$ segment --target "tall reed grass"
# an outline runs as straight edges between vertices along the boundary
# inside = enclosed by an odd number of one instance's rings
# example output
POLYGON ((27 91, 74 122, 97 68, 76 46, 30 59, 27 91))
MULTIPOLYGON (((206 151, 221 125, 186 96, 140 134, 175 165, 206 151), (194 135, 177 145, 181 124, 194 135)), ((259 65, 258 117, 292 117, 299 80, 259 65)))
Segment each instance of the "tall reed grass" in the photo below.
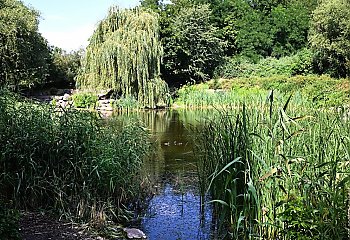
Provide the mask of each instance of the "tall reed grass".
POLYGON ((290 97, 284 102, 276 102, 271 94, 268 102, 247 101, 239 107, 232 108, 212 119, 204 121, 202 126, 196 128, 197 142, 196 152, 199 158, 198 170, 203 192, 208 191, 212 194, 221 226, 228 230, 228 237, 234 239, 347 239, 347 189, 349 189, 350 169, 350 123, 341 113, 301 106, 290 97))
POLYGON ((239 105, 242 100, 253 95, 255 100, 259 101, 265 97, 268 91, 255 88, 256 89, 250 89, 250 91, 243 90, 231 91, 223 90, 219 89, 219 90, 210 89, 209 85, 203 84, 200 85, 185 86, 178 91, 178 97, 174 104, 182 108, 189 109, 194 109, 213 108, 214 106, 217 108, 222 108, 233 107, 239 105))
POLYGON ((50 210, 64 218, 76 218, 100 224, 108 220, 122 220, 127 216, 125 211, 131 202, 138 197, 142 189, 142 180, 139 170, 144 159, 150 151, 149 133, 137 122, 121 122, 114 119, 112 124, 108 124, 93 113, 87 112, 80 112, 72 109, 61 111, 57 111, 52 107, 29 102, 7 92, 0 92, 0 185, 1 197, 3 201, 14 201, 17 208, 26 209, 43 209, 50 210))

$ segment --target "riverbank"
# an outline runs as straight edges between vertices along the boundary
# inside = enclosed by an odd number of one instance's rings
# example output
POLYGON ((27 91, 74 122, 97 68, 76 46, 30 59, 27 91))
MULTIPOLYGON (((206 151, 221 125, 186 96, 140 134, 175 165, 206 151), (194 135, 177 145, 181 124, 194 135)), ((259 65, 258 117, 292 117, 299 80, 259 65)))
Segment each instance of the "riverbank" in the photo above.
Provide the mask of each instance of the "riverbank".
POLYGON ((349 79, 335 79, 325 75, 307 75, 305 76, 294 76, 290 77, 284 76, 262 77, 239 78, 231 79, 214 79, 204 83, 193 85, 185 86, 178 90, 178 97, 174 102, 179 108, 202 108, 224 106, 229 107, 235 104, 249 100, 264 101, 273 89, 273 98, 282 101, 289 99, 287 98, 292 94, 294 99, 298 99, 300 103, 315 107, 327 108, 336 107, 346 107, 350 100, 350 90, 349 79))
POLYGON ((55 240, 61 239, 70 240, 104 240, 105 238, 93 235, 86 233, 83 227, 73 223, 69 222, 59 221, 55 218, 47 216, 43 213, 22 213, 20 218, 19 225, 19 230, 20 238, 24 240, 46 240, 50 239, 55 240))
MULTIPOLYGON (((32 211, 38 209, 49 212, 65 220, 88 223, 92 226, 99 226, 102 231, 104 224, 109 221, 122 223, 133 217, 128 208, 137 200, 142 199, 144 193, 147 188, 144 184, 143 176, 139 174, 142 162, 152 150, 148 132, 140 123, 132 120, 127 121, 109 120, 114 123, 106 125, 97 114, 84 111, 77 111, 72 108, 66 109, 64 115, 48 104, 36 104, 12 93, 4 91, 0 93, 0 148, 1 154, 0 159, 3 173, 0 177, 1 195, 0 199, 1 205, 5 204, 5 216, 12 217, 14 213, 6 211, 6 206, 20 210, 32 211)), ((15 225, 6 225, 0 234, 16 231, 15 225)), ((0 236, 6 239, 8 235, 0 236)))

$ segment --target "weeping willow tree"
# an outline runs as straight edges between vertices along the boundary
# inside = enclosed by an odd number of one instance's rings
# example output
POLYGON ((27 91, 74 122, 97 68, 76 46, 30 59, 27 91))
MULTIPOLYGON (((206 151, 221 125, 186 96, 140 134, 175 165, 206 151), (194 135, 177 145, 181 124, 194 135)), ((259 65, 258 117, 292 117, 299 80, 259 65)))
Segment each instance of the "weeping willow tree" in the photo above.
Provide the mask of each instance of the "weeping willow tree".
POLYGON ((135 97, 143 106, 153 108, 158 105, 163 105, 167 102, 168 94, 168 85, 159 77, 160 69, 160 64, 163 51, 159 37, 159 27, 157 14, 137 8, 130 10, 121 10, 116 7, 112 7, 109 11, 108 16, 100 22, 92 36, 88 45, 85 56, 82 61, 82 66, 80 72, 77 77, 77 86, 81 89, 113 89, 122 97, 135 97))

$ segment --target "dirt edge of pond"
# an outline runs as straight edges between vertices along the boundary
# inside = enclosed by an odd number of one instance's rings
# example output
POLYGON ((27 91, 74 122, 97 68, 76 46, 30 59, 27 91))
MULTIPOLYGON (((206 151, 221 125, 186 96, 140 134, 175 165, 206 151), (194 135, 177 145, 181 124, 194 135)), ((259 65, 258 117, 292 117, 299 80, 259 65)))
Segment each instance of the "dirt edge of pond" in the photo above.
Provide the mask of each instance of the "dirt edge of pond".
POLYGON ((19 225, 19 230, 21 239, 26 240, 57 240, 61 239, 72 240, 105 240, 105 238, 98 236, 94 236, 85 232, 83 228, 77 224, 69 222, 59 221, 53 218, 43 214, 30 212, 26 212, 21 214, 19 225))

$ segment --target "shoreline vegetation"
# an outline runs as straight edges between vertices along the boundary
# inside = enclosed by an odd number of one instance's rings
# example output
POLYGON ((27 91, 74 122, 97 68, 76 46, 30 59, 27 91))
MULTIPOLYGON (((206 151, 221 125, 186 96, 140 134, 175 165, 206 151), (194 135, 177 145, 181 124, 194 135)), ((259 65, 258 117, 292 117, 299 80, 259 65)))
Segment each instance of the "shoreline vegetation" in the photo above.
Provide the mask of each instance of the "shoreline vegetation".
MULTIPOLYGON (((341 103, 348 103, 348 79, 334 79, 327 76, 312 76, 306 76, 235 79, 215 79, 202 84, 187 86, 180 89, 173 105, 182 104, 179 110, 212 109, 212 118, 200 120, 199 128, 194 128, 196 146, 194 151, 199 158, 198 172, 203 196, 210 191, 217 214, 218 224, 223 232, 227 231, 231 239, 250 239, 254 234, 269 239, 275 238, 294 239, 319 239, 326 234, 331 238, 340 239, 346 235, 349 173, 348 138, 348 106, 341 103), (273 195, 267 194, 267 189, 274 189, 273 195), (297 185, 303 181, 306 185, 297 185), (336 230, 340 226, 344 231, 336 230), (318 205, 323 208, 315 210, 318 205), (333 90, 330 96, 329 89, 333 90)), ((46 205, 63 218, 88 221, 94 228, 105 227, 103 222, 113 219, 118 222, 128 218, 128 209, 122 206, 134 198, 139 200, 144 189, 136 188, 143 179, 131 177, 130 171, 134 171, 136 175, 142 164, 142 159, 151 153, 151 143, 140 124, 133 128, 133 123, 122 125, 116 122, 113 129, 101 125, 93 111, 77 111, 73 108, 57 112, 53 106, 33 103, 4 90, 1 95, 1 114, 3 122, 2 139, 8 139, 3 145, 3 160, 13 160, 3 162, 6 169, 28 162, 29 166, 24 168, 21 176, 2 175, 1 183, 9 190, 7 199, 18 199, 13 204, 30 209, 34 207, 25 201, 21 203, 21 196, 31 195, 35 203, 42 208, 46 205), (72 187, 81 188, 77 184, 87 178, 99 179, 83 184, 87 194, 62 199, 62 194, 73 193, 72 187), (6 152, 9 143, 14 144, 25 141, 28 147, 21 152, 6 152), (90 190, 98 183, 109 182, 104 196, 90 190), (119 191, 124 192, 124 186, 128 186, 130 196, 123 199, 109 198, 119 191), (54 150, 48 157, 40 155, 47 147, 54 150), (71 164, 58 167, 56 163, 64 161, 64 155, 71 164), (122 165, 121 159, 132 154, 128 165, 122 165), (144 148, 136 149, 138 141, 145 142, 144 148), (129 147, 124 144, 121 150, 119 142, 131 141, 129 147), (95 206, 94 214, 90 208, 83 210, 85 206, 95 206), (50 132, 42 132, 38 135, 39 129, 51 129, 50 132), (121 174, 126 168, 130 170, 126 176, 121 174), (68 189, 47 187, 62 185, 68 189), (72 206, 73 198, 76 206, 71 209, 65 204, 72 206), (122 129, 128 134, 115 134, 122 129), (134 141, 135 132, 141 139, 134 141), (69 187, 64 181, 75 182, 69 187), (24 177, 29 173, 37 178, 24 177), (135 186, 134 191, 130 191, 130 186, 135 186), (37 168, 45 171, 39 174, 37 168), (45 163, 42 158, 51 160, 45 163), (50 188, 50 193, 43 191, 50 188), (66 176, 67 171, 73 174, 66 176), (71 155, 66 149, 71 149, 71 155), (45 199, 45 204, 39 199, 45 199)), ((111 230, 107 235, 120 234, 117 230, 111 230)))
POLYGON ((264 239, 347 239, 348 216, 349 164, 349 120, 342 112, 321 110, 317 108, 302 106, 291 97, 282 102, 271 97, 267 102, 253 99, 244 101, 232 108, 214 112, 212 118, 203 120, 199 126, 194 128, 196 147, 195 151, 199 162, 198 168, 201 185, 202 194, 211 193, 219 228, 228 230, 227 235, 230 239, 251 239, 255 236, 264 239))
MULTIPOLYGON (((120 122, 112 119, 113 124, 105 124, 95 113, 66 108, 62 113, 49 105, 34 103, 16 95, 5 91, 0 92, 1 164, 2 171, 0 182, 2 192, 0 201, 2 207, 11 204, 16 209, 32 210, 41 209, 67 220, 88 222, 92 227, 101 231, 108 230, 106 223, 113 221, 121 223, 132 218, 129 207, 146 193, 147 187, 141 184, 144 180, 140 173, 142 162, 147 158, 151 148, 150 135, 140 122, 136 122, 132 120, 120 122)), ((8 232, 1 232, 1 237, 18 237, 15 226, 11 225, 8 232)), ((5 220, 13 218, 11 211, 5 211, 2 216, 5 220)), ((110 229, 109 235, 118 234, 110 229)))
MULTIPOLYGON (((200 84, 190 85, 185 85, 171 94, 176 97, 170 100, 170 105, 161 105, 151 109, 164 109, 168 108, 179 109, 223 108, 230 107, 247 99, 254 98, 265 101, 272 90, 276 98, 280 100, 286 99, 291 95, 301 103, 320 108, 337 109, 345 109, 349 108, 350 96, 350 84, 349 79, 345 78, 341 79, 336 79, 326 75, 299 75, 289 77, 285 76, 258 77, 227 79, 213 79, 200 84)), ((70 96, 74 107, 94 110, 99 107, 99 97, 101 93, 86 91, 81 91, 70 96)), ((113 96, 108 99, 109 111, 121 111, 126 110, 130 111, 135 110, 148 109, 139 104, 135 98, 113 98, 113 96)), ((53 101, 52 105, 56 105, 56 101, 53 101)), ((103 98, 102 102, 107 100, 103 98)))
POLYGON ((102 96, 98 96, 98 90, 112 91, 103 102, 112 111, 125 111, 174 107, 187 110, 212 108, 212 117, 200 121, 191 128, 196 137, 194 151, 199 160, 198 173, 202 195, 210 192, 218 229, 229 239, 348 239, 350 231, 349 195, 350 183, 350 78, 350 2, 346 0, 289 0, 179 0, 173 1, 141 0, 141 7, 123 10, 112 6, 106 17, 98 23, 87 48, 69 53, 49 44, 39 31, 39 13, 19 0, 0 0, 0 235, 0 239, 19 239, 18 227, 19 211, 38 209, 60 218, 87 224, 89 228, 111 238, 119 236, 119 228, 109 227, 109 223, 122 224, 132 218, 132 211, 148 195, 147 179, 141 174, 143 161, 155 152, 150 134, 141 122, 126 117, 122 122, 115 118, 103 119, 94 111, 80 111, 76 109, 95 109, 102 96), (57 99, 48 104, 35 103, 21 96, 21 92, 31 93, 44 88, 54 90, 75 87, 79 91, 71 96, 65 95, 63 101, 75 107, 56 107, 57 99))

